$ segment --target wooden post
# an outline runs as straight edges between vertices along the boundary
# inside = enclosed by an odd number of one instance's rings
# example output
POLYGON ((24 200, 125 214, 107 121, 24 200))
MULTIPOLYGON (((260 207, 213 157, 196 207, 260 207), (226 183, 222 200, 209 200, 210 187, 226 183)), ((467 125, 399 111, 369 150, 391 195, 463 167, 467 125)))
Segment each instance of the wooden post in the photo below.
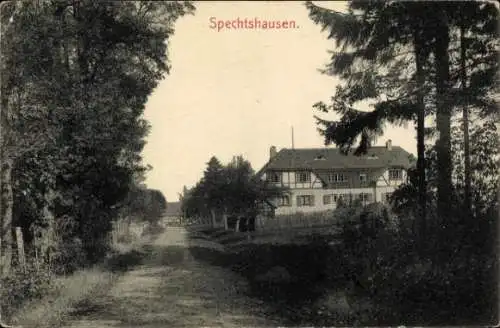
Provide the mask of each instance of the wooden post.
POLYGON ((216 226, 216 217, 215 210, 213 209, 210 210, 211 218, 212 228, 215 228, 216 226))
POLYGON ((23 234, 22 233, 21 227, 17 227, 15 228, 16 232, 17 245, 19 262, 25 272, 26 269, 26 264, 24 248, 23 234))
POLYGON ((39 261, 38 250, 38 240, 39 240, 37 236, 35 234, 34 240, 35 248, 34 246, 35 254, 35 264, 37 272, 39 272, 40 265, 39 261))
POLYGON ((227 232, 228 228, 228 216, 226 212, 224 212, 223 215, 224 226, 224 230, 226 230, 227 232))

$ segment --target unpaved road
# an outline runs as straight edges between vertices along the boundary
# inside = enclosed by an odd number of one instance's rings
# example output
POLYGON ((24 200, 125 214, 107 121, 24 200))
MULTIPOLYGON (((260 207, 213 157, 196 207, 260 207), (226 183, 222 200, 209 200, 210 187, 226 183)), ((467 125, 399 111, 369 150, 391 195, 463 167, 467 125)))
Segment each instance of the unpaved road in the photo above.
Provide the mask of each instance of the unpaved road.
MULTIPOLYGON (((278 322, 271 322, 262 315, 258 301, 242 295, 245 285, 241 278, 227 270, 198 262, 190 256, 186 229, 179 227, 168 227, 166 231, 150 245, 151 255, 143 261, 143 265, 135 267, 121 277, 106 296, 95 299, 66 323, 65 327, 81 328, 85 327, 102 328, 119 327, 123 328, 130 327, 247 327, 277 326, 278 322)), ((197 246, 210 247, 209 243, 201 241, 197 246)), ((192 240, 189 245, 193 246, 192 240)))

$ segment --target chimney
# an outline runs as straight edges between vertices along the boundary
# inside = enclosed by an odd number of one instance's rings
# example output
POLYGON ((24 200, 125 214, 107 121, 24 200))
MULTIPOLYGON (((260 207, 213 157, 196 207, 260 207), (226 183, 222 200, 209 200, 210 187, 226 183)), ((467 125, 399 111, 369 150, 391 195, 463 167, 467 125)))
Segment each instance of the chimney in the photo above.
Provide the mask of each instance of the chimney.
POLYGON ((277 149, 276 146, 271 146, 270 149, 270 160, 271 160, 275 157, 277 153, 277 149))
POLYGON ((389 151, 393 150, 392 149, 392 140, 390 139, 386 141, 386 149, 389 151))

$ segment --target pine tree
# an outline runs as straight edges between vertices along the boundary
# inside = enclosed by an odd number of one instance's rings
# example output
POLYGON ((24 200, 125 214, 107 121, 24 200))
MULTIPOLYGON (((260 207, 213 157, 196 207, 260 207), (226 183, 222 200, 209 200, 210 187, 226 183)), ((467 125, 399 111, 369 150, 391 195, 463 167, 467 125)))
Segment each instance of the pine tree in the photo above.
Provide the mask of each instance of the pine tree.
POLYGON ((342 51, 333 54, 331 63, 326 73, 339 76, 346 81, 346 87, 337 87, 332 106, 327 106, 321 103, 316 104, 316 108, 326 112, 332 110, 342 115, 339 122, 329 122, 318 118, 318 123, 326 127, 321 131, 327 143, 334 142, 347 152, 359 136, 361 142, 354 153, 358 154, 365 153, 373 140, 383 133, 384 122, 400 124, 410 119, 417 122, 417 139, 419 183, 419 200, 421 224, 421 233, 425 234, 426 185, 425 172, 424 139, 425 129, 424 122, 426 113, 425 100, 426 89, 430 87, 423 77, 429 73, 429 36, 432 32, 418 16, 418 12, 426 16, 429 8, 407 3, 401 6, 378 2, 355 2, 350 3, 348 14, 335 13, 307 3, 311 18, 325 28, 329 28, 331 32, 329 37, 335 39, 342 51), (353 107, 356 103, 365 100, 376 100, 375 109, 371 112, 357 111, 353 107))
POLYGON ((333 142, 345 150, 349 150, 359 137, 360 142, 355 153, 364 153, 374 138, 382 134, 384 122, 398 123, 402 120, 417 120, 417 130, 420 184, 420 207, 424 204, 425 177, 421 167, 426 166, 423 159, 424 134, 428 131, 423 124, 424 112, 422 103, 426 103, 425 114, 436 114, 439 137, 436 143, 439 161, 438 180, 438 212, 443 220, 450 214, 451 178, 451 130, 452 110, 463 97, 455 97, 456 91, 452 88, 456 69, 453 62, 453 55, 461 49, 451 41, 462 12, 477 13, 468 16, 468 26, 471 31, 471 38, 491 43, 488 46, 477 46, 468 56, 472 62, 480 61, 484 68, 475 76, 483 76, 484 80, 470 78, 469 103, 482 104, 483 113, 490 112, 491 102, 486 95, 486 90, 494 84, 491 78, 496 62, 493 58, 496 52, 491 44, 497 40, 493 35, 496 18, 493 14, 497 12, 493 5, 474 2, 467 3, 469 10, 457 10, 459 2, 398 2, 354 1, 349 4, 348 14, 337 13, 307 3, 311 18, 317 23, 330 30, 329 38, 336 40, 341 50, 333 54, 331 63, 325 73, 337 75, 346 81, 345 86, 338 87, 331 106, 319 103, 314 106, 323 111, 333 110, 341 115, 340 121, 334 122, 319 119, 318 123, 324 127, 321 132, 325 137, 326 142, 333 142), (352 106, 359 100, 375 100, 374 110, 370 112, 356 111, 352 106), (418 69, 403 74, 408 67, 423 68, 425 73, 418 74, 418 69), (407 57, 409 47, 414 48, 413 56, 407 57), (420 64, 415 64, 420 52, 420 64), (486 29, 490 34, 484 35, 486 29))

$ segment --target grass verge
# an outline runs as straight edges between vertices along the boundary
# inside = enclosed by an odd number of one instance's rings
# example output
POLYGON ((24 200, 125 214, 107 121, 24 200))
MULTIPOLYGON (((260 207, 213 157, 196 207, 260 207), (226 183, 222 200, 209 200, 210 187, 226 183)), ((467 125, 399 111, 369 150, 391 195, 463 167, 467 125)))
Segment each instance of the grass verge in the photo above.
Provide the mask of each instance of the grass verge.
POLYGON ((152 236, 146 236, 139 241, 129 244, 116 245, 114 250, 104 262, 91 268, 82 269, 66 277, 55 277, 50 289, 39 299, 26 301, 15 313, 10 316, 10 324, 23 327, 60 327, 84 304, 92 300, 106 295, 123 273, 140 264, 148 255, 147 242, 151 240, 152 236))
POLYGON ((13 316, 11 324, 25 327, 57 327, 64 323, 73 310, 78 307, 78 304, 107 293, 118 277, 119 273, 113 273, 98 267, 82 270, 68 277, 58 277, 54 283, 54 288, 45 295, 42 299, 28 302, 13 316))
MULTIPOLYGON (((208 264, 227 268, 245 278, 249 286, 248 295, 261 301, 266 313, 271 317, 278 318, 284 323, 292 325, 349 325, 355 322, 355 313, 346 302, 342 291, 345 287, 345 279, 338 268, 342 264, 325 261, 325 258, 337 252, 336 248, 329 246, 327 240, 316 236, 316 238, 310 236, 305 244, 299 244, 249 243, 244 245, 226 244, 231 251, 221 252, 215 249, 192 247, 191 252, 194 258, 208 264)), ((221 234, 213 233, 206 237, 220 243, 221 234)), ((341 256, 332 256, 340 260, 341 256)))

